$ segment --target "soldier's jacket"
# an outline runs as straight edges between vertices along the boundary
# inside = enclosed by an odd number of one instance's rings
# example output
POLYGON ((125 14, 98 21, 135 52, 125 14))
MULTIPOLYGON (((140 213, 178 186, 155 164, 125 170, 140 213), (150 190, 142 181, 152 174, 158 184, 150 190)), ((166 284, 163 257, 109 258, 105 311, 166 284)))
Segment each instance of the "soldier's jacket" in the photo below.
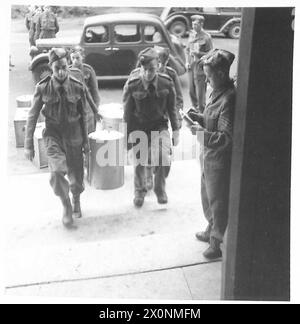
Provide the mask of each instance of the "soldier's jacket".
POLYGON ((25 17, 25 25, 28 31, 30 31, 31 27, 31 23, 34 15, 34 11, 30 11, 32 12, 27 13, 25 17))
POLYGON ((38 20, 36 27, 37 31, 37 38, 42 38, 43 31, 44 33, 51 32, 54 34, 55 34, 59 31, 59 27, 56 15, 54 13, 50 12, 44 12, 39 15, 38 20))
POLYGON ((84 81, 89 90, 94 101, 97 107, 99 106, 100 102, 100 98, 98 88, 98 84, 95 72, 93 68, 89 65, 84 63, 82 72, 84 77, 84 81))
POLYGON ((57 130, 72 142, 76 143, 75 135, 68 131, 79 122, 81 126, 82 132, 80 135, 84 143, 88 143, 87 124, 86 99, 83 84, 75 78, 71 76, 64 82, 62 86, 56 81, 54 77, 48 76, 37 84, 34 95, 32 106, 28 115, 25 138, 25 149, 33 149, 33 135, 40 112, 45 116, 45 123, 46 125, 45 134, 57 130), (61 95, 61 90, 64 93, 61 95))
POLYGON ((100 99, 98 91, 98 87, 97 83, 96 76, 95 77, 96 84, 93 84, 93 91, 92 93, 89 87, 88 88, 86 81, 89 85, 89 74, 88 74, 92 69, 93 68, 88 65, 86 65, 83 70, 83 71, 79 69, 72 66, 69 66, 70 71, 71 75, 83 83, 85 87, 84 88, 87 104, 87 112, 88 118, 87 116, 88 124, 88 133, 94 132, 96 127, 96 115, 98 112, 98 108, 100 101, 100 99), (85 71, 88 73, 84 74, 84 72, 85 71), (97 90, 94 88, 97 87, 97 90))
POLYGON ((139 70, 139 68, 132 72, 124 87, 123 94, 124 116, 124 120, 127 124, 128 133, 134 130, 142 130, 147 131, 168 129, 168 122, 170 119, 172 130, 174 131, 179 129, 180 127, 177 110, 175 106, 175 93, 174 84, 171 78, 165 74, 158 73, 152 83, 151 82, 153 90, 146 88, 139 70))
POLYGON ((34 40, 35 42, 37 38, 38 40, 38 35, 37 26, 41 13, 39 12, 40 13, 35 13, 33 17, 32 16, 31 25, 31 29, 34 34, 34 40))
POLYGON ((235 104, 236 90, 232 81, 221 89, 213 91, 203 113, 203 118, 202 125, 204 128, 204 149, 203 154, 204 162, 204 166, 215 168, 219 168, 228 167, 230 162, 232 145, 233 125, 235 104))
POLYGON ((173 68, 166 66, 164 69, 159 72, 164 73, 170 76, 174 83, 175 90, 176 94, 176 106, 177 110, 179 110, 183 109, 183 98, 181 86, 179 78, 177 73, 173 68))
POLYGON ((197 34, 194 30, 190 30, 189 37, 187 46, 186 50, 188 63, 191 64, 198 63, 199 59, 204 55, 200 52, 204 52, 206 53, 210 51, 213 47, 211 37, 209 34, 204 31, 203 31, 199 34, 197 34), (191 52, 193 51, 195 52, 192 56, 191 52))

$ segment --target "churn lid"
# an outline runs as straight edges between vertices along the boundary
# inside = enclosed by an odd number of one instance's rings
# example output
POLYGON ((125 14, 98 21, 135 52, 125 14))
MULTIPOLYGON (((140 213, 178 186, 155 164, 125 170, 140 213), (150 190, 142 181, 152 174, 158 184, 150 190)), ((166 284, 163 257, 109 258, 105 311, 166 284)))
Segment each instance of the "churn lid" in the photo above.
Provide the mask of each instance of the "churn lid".
POLYGON ((113 130, 96 130, 96 131, 89 134, 89 138, 94 140, 102 142, 105 141, 114 141, 122 139, 124 136, 123 134, 117 131, 113 130))
POLYGON ((123 108, 122 104, 118 103, 110 103, 108 104, 104 104, 99 106, 99 112, 104 118, 115 119, 122 119, 123 117, 123 108))
POLYGON ((16 101, 19 102, 32 102, 33 96, 34 95, 28 94, 26 95, 21 95, 16 98, 16 101))
POLYGON ((23 108, 21 109, 17 109, 15 113, 15 117, 14 120, 17 121, 22 120, 20 121, 27 120, 29 111, 30 111, 30 108, 23 108))

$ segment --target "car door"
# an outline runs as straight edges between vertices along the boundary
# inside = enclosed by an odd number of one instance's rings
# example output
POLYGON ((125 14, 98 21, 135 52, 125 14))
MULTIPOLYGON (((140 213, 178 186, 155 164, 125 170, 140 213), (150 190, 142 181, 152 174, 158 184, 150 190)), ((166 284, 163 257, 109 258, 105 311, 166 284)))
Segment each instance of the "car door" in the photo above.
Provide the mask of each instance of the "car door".
POLYGON ((103 77, 112 75, 112 71, 114 70, 113 63, 113 53, 111 50, 111 30, 109 24, 98 24, 100 25, 87 26, 84 31, 83 35, 82 44, 85 50, 85 62, 93 67, 95 71, 97 76, 103 77))
POLYGON ((142 48, 141 27, 139 23, 132 22, 126 23, 119 22, 112 25, 112 38, 111 47, 112 71, 112 76, 127 76, 136 66, 138 54, 142 48))

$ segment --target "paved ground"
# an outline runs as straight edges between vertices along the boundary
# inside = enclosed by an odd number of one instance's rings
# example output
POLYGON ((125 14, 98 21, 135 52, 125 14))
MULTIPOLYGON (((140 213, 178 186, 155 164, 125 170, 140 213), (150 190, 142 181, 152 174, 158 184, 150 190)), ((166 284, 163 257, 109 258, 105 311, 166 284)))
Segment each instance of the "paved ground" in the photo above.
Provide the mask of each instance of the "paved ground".
POLYGON ((132 202, 133 185, 132 180, 132 166, 125 166, 125 184, 121 188, 109 191, 97 190, 87 185, 86 191, 82 197, 84 217, 76 222, 76 228, 67 231, 61 224, 61 207, 57 198, 52 194, 47 173, 11 176, 9 181, 8 194, 12 217, 6 220, 6 293, 15 295, 40 296, 52 296, 116 298, 185 299, 218 299, 220 295, 221 262, 209 263, 201 254, 207 246, 194 238, 194 232, 206 225, 201 211, 199 195, 200 187, 199 181, 200 177, 199 165, 195 160, 175 161, 167 185, 169 202, 166 206, 157 204, 155 195, 151 192, 146 198, 146 202, 142 209, 134 209, 132 202), (179 179, 178 174, 184 175, 179 179))

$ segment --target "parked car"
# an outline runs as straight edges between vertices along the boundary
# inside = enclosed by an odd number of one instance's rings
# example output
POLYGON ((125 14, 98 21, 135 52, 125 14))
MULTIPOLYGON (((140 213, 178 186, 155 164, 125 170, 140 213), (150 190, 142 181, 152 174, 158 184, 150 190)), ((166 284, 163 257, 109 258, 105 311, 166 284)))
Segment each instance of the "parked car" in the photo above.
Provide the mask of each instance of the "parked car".
POLYGON ((177 7, 166 7, 160 16, 162 20, 171 34, 182 37, 186 36, 188 32, 192 27, 191 15, 199 14, 205 17, 204 29, 212 35, 224 35, 228 37, 236 39, 240 37, 241 12, 241 8, 228 7, 218 8, 215 7, 211 8, 193 7, 195 8, 177 7))
POLYGON ((156 45, 169 48, 171 56, 170 64, 181 76, 185 71, 185 60, 184 47, 179 39, 175 36, 169 34, 165 26, 159 17, 154 15, 138 13, 121 13, 117 14, 107 14, 90 17, 86 19, 80 36, 70 39, 64 38, 44 39, 40 39, 36 42, 38 53, 31 61, 29 69, 32 71, 35 82, 39 81, 49 73, 48 56, 47 52, 53 47, 62 47, 69 48, 75 45, 79 45, 85 50, 85 62, 94 68, 98 80, 126 79, 130 73, 136 66, 139 52, 147 47, 156 45))

